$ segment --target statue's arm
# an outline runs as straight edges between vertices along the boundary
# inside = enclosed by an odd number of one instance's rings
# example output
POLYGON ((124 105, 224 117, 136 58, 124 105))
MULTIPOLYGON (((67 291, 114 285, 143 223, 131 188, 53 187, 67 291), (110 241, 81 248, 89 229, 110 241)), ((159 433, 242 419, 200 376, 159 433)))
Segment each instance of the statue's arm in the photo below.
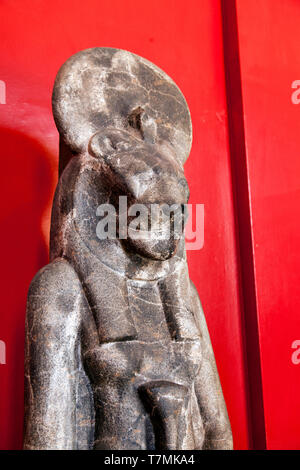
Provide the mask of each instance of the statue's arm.
POLYGON ((86 301, 79 281, 75 272, 68 262, 62 259, 57 259, 39 272, 32 281, 28 296, 26 324, 25 375, 25 398, 24 449, 69 449, 88 448, 92 439, 93 415, 90 388, 88 381, 81 364, 81 353, 82 317, 86 308, 86 301))
POLYGON ((201 368, 195 382, 195 390, 205 431, 204 449, 233 449, 231 428, 223 395, 219 378, 216 364, 206 321, 198 294, 194 286, 192 284, 193 299, 194 307, 196 314, 196 319, 202 338, 202 353, 203 355, 201 368))

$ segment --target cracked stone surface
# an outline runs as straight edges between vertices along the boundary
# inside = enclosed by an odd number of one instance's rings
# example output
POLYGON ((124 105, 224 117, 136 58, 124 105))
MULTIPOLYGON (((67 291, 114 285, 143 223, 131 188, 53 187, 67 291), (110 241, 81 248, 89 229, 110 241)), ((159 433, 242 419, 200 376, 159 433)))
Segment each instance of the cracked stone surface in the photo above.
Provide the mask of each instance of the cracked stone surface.
POLYGON ((29 288, 26 324, 25 401, 25 449, 105 449, 109 450, 174 449, 232 449, 232 435, 203 311, 196 290, 189 278, 183 237, 177 239, 173 232, 167 240, 99 239, 96 234, 97 208, 100 204, 112 204, 118 209, 119 196, 128 196, 128 204, 187 204, 189 193, 182 167, 190 152, 192 133, 190 114, 184 97, 173 81, 162 71, 146 60, 129 52, 110 48, 93 48, 75 54, 62 67, 57 76, 53 93, 53 112, 60 136, 60 176, 53 204, 51 228, 50 263, 37 273, 29 288))

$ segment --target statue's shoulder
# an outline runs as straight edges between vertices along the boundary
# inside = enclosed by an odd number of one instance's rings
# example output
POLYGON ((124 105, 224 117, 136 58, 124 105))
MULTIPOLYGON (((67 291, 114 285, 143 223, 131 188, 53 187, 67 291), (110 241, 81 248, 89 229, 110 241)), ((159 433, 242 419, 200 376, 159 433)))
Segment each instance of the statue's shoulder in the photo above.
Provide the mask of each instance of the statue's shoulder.
POLYGON ((73 287, 75 288, 80 287, 80 281, 72 265, 64 258, 56 258, 52 262, 40 269, 31 282, 28 295, 44 295, 58 293, 67 288, 73 287), (39 291, 42 287, 42 292, 39 291))
POLYGON ((72 315, 78 317, 78 305, 82 302, 83 292, 81 284, 76 272, 70 263, 66 260, 62 258, 57 258, 39 271, 33 279, 30 285, 28 293, 27 310, 27 320, 29 324, 34 323, 37 319, 39 324, 43 323, 48 325, 52 324, 59 325, 72 315))

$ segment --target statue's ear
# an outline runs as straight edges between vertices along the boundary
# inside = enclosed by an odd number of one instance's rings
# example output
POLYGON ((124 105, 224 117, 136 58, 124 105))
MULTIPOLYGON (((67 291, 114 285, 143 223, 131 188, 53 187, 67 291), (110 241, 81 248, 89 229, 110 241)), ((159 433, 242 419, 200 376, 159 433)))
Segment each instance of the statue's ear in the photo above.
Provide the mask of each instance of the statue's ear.
POLYGON ((90 154, 95 157, 105 157, 117 152, 128 150, 141 145, 144 141, 150 144, 155 144, 157 135, 157 127, 155 121, 145 113, 144 109, 139 106, 136 108, 129 114, 127 119, 128 131, 124 129, 104 128, 91 137, 88 148, 90 154))
POLYGON ((129 114, 128 119, 128 124, 139 133, 140 138, 150 144, 155 144, 157 136, 157 125, 154 119, 149 116, 142 107, 138 106, 129 114))
POLYGON ((98 158, 102 157, 104 159, 114 154, 132 150, 133 149, 139 147, 142 143, 142 141, 125 130, 108 128, 103 128, 91 137, 89 142, 88 149, 89 153, 94 157, 98 158))

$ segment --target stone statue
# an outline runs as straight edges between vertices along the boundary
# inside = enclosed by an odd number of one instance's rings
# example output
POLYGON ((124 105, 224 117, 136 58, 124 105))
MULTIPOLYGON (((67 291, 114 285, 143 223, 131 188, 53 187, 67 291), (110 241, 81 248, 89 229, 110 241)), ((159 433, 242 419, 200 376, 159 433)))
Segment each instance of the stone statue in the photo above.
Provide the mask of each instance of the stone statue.
MULTIPOLYGON (((25 449, 105 449, 109 450, 176 449, 230 449, 232 445, 231 431, 203 311, 195 288, 189 278, 185 252, 184 235, 176 236, 174 214, 170 213, 166 218, 172 226, 168 237, 135 237, 133 229, 126 237, 120 233, 120 220, 133 221, 129 209, 135 204, 145 207, 171 205, 180 207, 181 226, 185 220, 182 208, 188 201, 189 193, 182 166, 190 152, 192 133, 190 115, 185 99, 173 81, 162 71, 147 60, 126 51, 109 48, 93 48, 75 54, 61 68, 56 78, 53 95, 53 113, 60 136, 59 180, 53 204, 51 229, 50 264, 41 269, 32 281, 28 296, 26 334, 25 393, 25 449), (117 236, 98 237, 97 230, 100 219, 99 207, 115 207, 117 236), (120 212, 120 202, 126 197, 128 213, 120 212)), ((149 228, 150 234, 164 233, 164 225, 158 229, 155 224, 149 228)))

